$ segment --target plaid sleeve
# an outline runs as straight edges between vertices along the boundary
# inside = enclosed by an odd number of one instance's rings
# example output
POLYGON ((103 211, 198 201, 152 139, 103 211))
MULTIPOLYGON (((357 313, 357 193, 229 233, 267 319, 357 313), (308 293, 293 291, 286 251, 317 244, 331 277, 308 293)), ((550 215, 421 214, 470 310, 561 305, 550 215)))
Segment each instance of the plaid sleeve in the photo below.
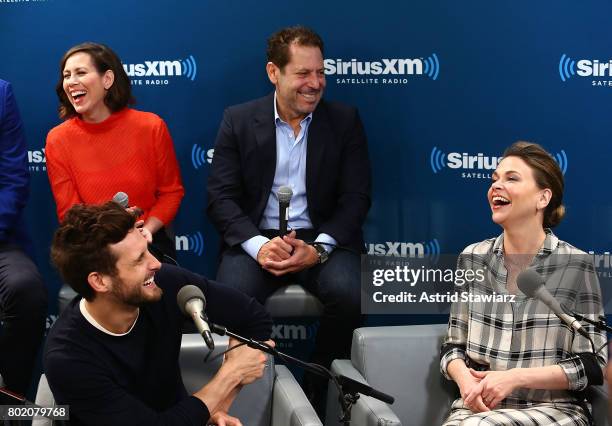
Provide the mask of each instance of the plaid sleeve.
POLYGON ((569 390, 578 391, 585 389, 588 384, 588 382, 583 362, 582 361, 579 356, 576 355, 571 357, 563 359, 557 363, 562 368, 568 379, 569 385, 569 390))
MULTIPOLYGON (((455 359, 466 359, 466 347, 468 331, 468 306, 467 302, 460 301, 452 303, 449 317, 447 334, 442 345, 440 355, 440 371, 448 380, 452 380, 447 371, 448 364, 455 359)), ((459 257, 457 264, 457 269, 465 269, 465 258, 463 252, 459 257)))
MULTIPOLYGON (((606 365, 607 357, 606 336, 604 332, 596 330, 592 325, 582 321, 583 326, 593 341, 596 350, 603 346, 602 350, 598 354, 593 354, 593 348, 588 339, 578 333, 574 333, 572 344, 572 355, 558 362, 568 378, 570 390, 583 390, 590 384, 595 385, 603 383, 603 372, 606 365)), ((576 302, 575 311, 592 320, 598 320, 603 313, 601 293, 598 277, 590 257, 585 253, 581 259, 580 265, 583 270, 582 279, 577 283, 579 287, 576 302)))

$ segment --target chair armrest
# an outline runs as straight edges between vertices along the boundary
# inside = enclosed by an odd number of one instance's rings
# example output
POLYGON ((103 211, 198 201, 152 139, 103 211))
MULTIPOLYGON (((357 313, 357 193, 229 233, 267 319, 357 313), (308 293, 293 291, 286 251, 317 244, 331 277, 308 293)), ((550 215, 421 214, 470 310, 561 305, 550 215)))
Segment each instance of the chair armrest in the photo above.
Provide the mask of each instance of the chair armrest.
POLYGON ((276 377, 274 381, 271 426, 322 426, 322 423, 299 385, 290 371, 283 365, 275 365, 276 377))
MULTIPOLYGON (((55 407, 56 403, 53 395, 51 391, 45 374, 42 374, 40 378, 38 386, 35 400, 35 404, 39 406, 46 407, 55 407)), ((32 424, 34 426, 51 426, 53 423, 53 421, 47 418, 37 417, 33 419, 32 424)))
MULTIPOLYGON (((351 413, 351 424, 369 426, 377 426, 381 425, 392 426, 401 426, 401 422, 388 404, 368 396, 361 395, 352 408, 351 413)), ((333 426, 340 425, 339 418, 341 411, 338 399, 338 391, 334 384, 330 382, 328 386, 327 408, 326 415, 326 426, 333 426)), ((340 374, 363 383, 368 384, 364 377, 355 369, 350 360, 334 360, 331 367, 332 374, 340 374)))
POLYGON ((587 400, 591 403, 593 418, 597 426, 610 426, 610 421, 608 403, 607 382, 602 386, 589 386, 586 391, 587 400))

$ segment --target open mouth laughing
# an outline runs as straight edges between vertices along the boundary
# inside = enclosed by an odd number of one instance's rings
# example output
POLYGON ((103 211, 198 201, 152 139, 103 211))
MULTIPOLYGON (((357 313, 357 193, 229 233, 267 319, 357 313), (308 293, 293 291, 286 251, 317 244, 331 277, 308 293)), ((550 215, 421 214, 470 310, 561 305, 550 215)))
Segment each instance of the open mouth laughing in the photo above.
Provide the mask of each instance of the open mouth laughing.
POLYGON ((504 197, 499 195, 494 195, 491 200, 492 208, 494 209, 498 209, 500 208, 511 204, 510 200, 504 197))

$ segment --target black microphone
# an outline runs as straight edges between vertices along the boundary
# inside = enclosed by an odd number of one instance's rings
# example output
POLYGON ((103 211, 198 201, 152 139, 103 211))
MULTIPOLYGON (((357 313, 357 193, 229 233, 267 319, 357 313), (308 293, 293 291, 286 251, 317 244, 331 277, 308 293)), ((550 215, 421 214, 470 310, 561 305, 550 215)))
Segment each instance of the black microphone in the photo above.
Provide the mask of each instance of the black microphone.
POLYGON ((545 304, 554 314, 566 324, 585 337, 590 340, 591 338, 576 318, 570 315, 566 314, 560 304, 548 290, 544 285, 544 280, 534 269, 527 269, 518 274, 517 280, 517 284, 519 288, 525 295, 539 300, 545 304))
POLYGON ((293 194, 292 189, 286 186, 283 186, 278 190, 277 195, 279 202, 279 236, 282 237, 287 234, 288 220, 288 211, 291 198, 293 194))
POLYGON ((193 285, 186 285, 180 289, 177 295, 177 302, 182 312, 187 316, 191 317, 199 332, 202 336, 208 348, 212 351, 215 347, 214 343, 204 310, 205 309, 206 301, 204 294, 199 288, 193 285))

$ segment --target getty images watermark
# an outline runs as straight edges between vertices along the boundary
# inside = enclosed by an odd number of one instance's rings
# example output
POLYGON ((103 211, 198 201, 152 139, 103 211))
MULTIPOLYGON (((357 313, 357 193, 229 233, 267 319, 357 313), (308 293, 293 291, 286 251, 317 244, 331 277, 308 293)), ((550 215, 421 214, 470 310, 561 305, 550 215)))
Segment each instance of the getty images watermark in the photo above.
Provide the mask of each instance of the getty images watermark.
MULTIPOLYGON (((498 313, 512 313, 512 304, 534 303, 533 311, 548 315, 549 309, 521 292, 517 284, 517 273, 508 273, 506 262, 512 260, 494 254, 476 255, 443 254, 438 256, 412 258, 368 255, 362 256, 361 286, 361 304, 363 314, 448 314, 452 303, 465 303, 485 309, 494 305, 498 313)), ((561 302, 574 307, 584 291, 592 292, 601 299, 602 305, 611 300, 612 278, 603 278, 592 262, 592 256, 586 254, 582 256, 567 256, 553 255, 543 258, 537 256, 521 259, 521 270, 532 268, 540 274, 542 283, 552 294, 562 298, 561 302)), ((593 309, 585 306, 586 311, 593 309)))

